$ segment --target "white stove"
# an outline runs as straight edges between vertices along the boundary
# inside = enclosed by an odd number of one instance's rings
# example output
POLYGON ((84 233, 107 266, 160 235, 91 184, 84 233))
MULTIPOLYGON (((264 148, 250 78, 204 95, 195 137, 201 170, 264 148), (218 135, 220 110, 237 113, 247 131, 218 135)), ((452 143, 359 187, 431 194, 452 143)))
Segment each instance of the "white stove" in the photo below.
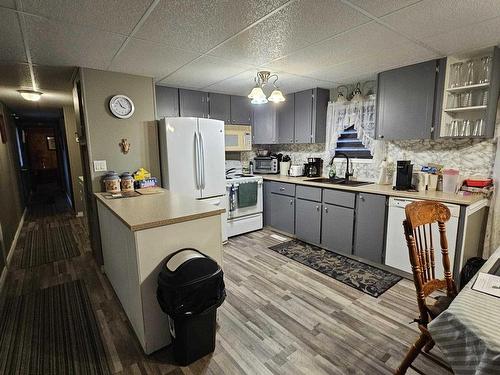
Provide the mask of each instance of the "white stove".
POLYGON ((226 161, 226 195, 228 200, 227 205, 227 221, 226 232, 228 237, 234 236, 256 230, 262 229, 263 225, 263 180, 261 176, 250 175, 242 173, 241 162, 231 161, 226 161))

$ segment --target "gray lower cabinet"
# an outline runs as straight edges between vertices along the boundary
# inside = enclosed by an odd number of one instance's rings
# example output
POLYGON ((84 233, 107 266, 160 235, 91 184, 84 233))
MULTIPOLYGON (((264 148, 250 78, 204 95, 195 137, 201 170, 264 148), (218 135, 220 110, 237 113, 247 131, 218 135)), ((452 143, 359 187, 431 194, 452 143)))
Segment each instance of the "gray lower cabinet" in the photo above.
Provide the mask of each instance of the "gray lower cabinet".
POLYGON ((352 254, 352 249, 354 225, 354 209, 324 203, 322 213, 322 223, 321 244, 326 248, 332 251, 345 254, 352 254))
POLYGON ((230 113, 231 115, 231 104, 229 95, 214 93, 209 93, 209 108, 210 118, 219 120, 224 121, 225 124, 230 124, 231 118, 230 113))
POLYGON ((374 194, 362 193, 357 193, 356 211, 354 245, 354 255, 378 263, 383 263, 383 258, 385 243, 386 203, 386 196, 374 194))
POLYGON ((155 86, 156 104, 157 118, 160 119, 166 117, 179 117, 179 91, 177 88, 173 88, 164 86, 155 86))
POLYGON ((257 105, 253 108, 252 131, 252 144, 272 144, 276 143, 277 138, 276 121, 276 109, 274 105, 270 104, 264 105, 257 105))
POLYGON ((321 203, 317 202, 300 199, 296 199, 295 202, 296 205, 295 210, 295 233, 296 237, 307 242, 318 244, 320 243, 321 229, 321 203))
POLYGON ((231 109, 231 124, 247 125, 251 125, 251 108, 250 99, 245 96, 239 96, 231 95, 230 99, 231 109))
POLYGON ((288 196, 272 193, 270 195, 272 209, 270 218, 271 222, 271 226, 277 229, 287 233, 294 234, 295 230, 295 198, 288 196))
POLYGON ((208 118, 209 111, 208 102, 208 93, 204 92, 190 90, 184 89, 179 89, 180 115, 182 117, 189 117, 208 118))
POLYGON ((277 118, 278 140, 278 144, 283 144, 294 143, 294 138, 295 134, 294 130, 295 126, 295 114, 294 110, 295 106, 294 101, 294 94, 289 94, 285 96, 286 102, 280 103, 277 109, 277 118))

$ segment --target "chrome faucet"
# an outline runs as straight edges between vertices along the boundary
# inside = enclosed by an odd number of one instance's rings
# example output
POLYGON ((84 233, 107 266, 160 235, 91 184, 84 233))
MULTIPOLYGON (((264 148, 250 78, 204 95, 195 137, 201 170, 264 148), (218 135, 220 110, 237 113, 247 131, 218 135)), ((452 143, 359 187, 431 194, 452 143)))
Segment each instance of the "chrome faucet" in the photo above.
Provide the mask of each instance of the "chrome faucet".
POLYGON ((349 181, 349 177, 353 176, 353 175, 352 171, 351 173, 349 168, 350 164, 350 160, 348 156, 344 153, 340 152, 337 152, 333 157, 330 162, 329 165, 332 165, 334 160, 337 156, 343 156, 346 160, 347 165, 346 163, 345 181, 349 181))

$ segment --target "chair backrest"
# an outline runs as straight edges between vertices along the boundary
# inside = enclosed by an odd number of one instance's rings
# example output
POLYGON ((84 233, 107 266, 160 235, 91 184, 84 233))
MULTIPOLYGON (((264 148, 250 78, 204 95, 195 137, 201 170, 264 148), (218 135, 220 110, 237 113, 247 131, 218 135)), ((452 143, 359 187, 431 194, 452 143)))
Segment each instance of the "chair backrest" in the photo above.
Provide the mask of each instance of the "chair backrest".
POLYGON ((429 201, 418 201, 410 204, 405 207, 406 220, 403 223, 417 295, 418 304, 421 315, 421 322, 426 325, 429 320, 428 311, 425 302, 426 297, 438 289, 446 289, 447 295, 451 297, 457 294, 455 283, 452 277, 450 261, 448 251, 448 243, 446 235, 446 223, 450 218, 451 215, 449 209, 441 203, 429 201), (439 230, 439 242, 441 250, 443 269, 444 267, 444 279, 440 279, 436 278, 434 243, 432 231, 432 225, 437 225, 439 230))

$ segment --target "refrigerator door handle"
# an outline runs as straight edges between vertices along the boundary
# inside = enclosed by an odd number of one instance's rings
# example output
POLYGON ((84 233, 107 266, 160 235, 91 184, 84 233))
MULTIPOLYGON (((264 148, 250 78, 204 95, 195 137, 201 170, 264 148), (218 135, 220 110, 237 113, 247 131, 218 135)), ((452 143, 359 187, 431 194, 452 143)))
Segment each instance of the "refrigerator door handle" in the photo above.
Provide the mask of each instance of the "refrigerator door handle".
POLYGON ((195 154, 195 184, 197 189, 200 189, 200 177, 199 156, 199 149, 200 151, 199 142, 199 136, 197 131, 194 132, 194 136, 195 150, 194 148, 195 154))
POLYGON ((200 146, 200 155, 201 161, 200 159, 201 169, 201 174, 200 172, 201 178, 200 180, 201 184, 201 188, 204 189, 205 187, 205 159, 204 142, 203 137, 201 132, 199 132, 200 146))

